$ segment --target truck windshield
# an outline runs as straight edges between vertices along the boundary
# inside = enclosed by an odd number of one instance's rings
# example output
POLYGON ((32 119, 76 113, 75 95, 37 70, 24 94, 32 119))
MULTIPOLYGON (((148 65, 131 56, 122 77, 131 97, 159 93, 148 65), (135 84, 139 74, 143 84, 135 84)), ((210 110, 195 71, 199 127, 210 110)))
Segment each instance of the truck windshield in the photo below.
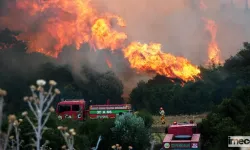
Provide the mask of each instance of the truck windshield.
POLYGON ((173 140, 191 140, 192 136, 186 135, 176 135, 178 136, 174 136, 173 140))
POLYGON ((71 111, 71 106, 69 105, 59 105, 58 108, 59 113, 61 113, 67 111, 71 111))
POLYGON ((79 111, 80 110, 80 106, 78 105, 72 105, 72 111, 79 111))

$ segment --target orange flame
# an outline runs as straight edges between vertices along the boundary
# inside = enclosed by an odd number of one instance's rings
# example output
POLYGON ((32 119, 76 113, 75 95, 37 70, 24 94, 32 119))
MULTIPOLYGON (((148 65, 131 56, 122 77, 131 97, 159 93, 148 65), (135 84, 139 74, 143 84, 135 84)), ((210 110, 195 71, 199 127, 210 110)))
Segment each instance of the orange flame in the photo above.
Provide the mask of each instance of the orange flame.
POLYGON ((200 75, 200 70, 196 67, 191 64, 188 60, 182 57, 176 57, 170 54, 164 53, 161 50, 161 44, 155 43, 150 43, 149 45, 145 44, 142 44, 138 42, 133 42, 125 48, 123 50, 125 57, 126 58, 127 58, 130 63, 131 67, 140 71, 157 73, 161 75, 164 75, 168 77, 176 78, 180 78, 185 81, 194 80, 196 76, 200 75))
POLYGON ((216 41, 217 26, 215 22, 216 21, 205 19, 204 20, 206 23, 206 30, 209 31, 209 32, 211 36, 211 40, 208 47, 208 60, 209 58, 208 62, 211 63, 218 64, 222 62, 220 59, 220 50, 216 41))
MULTIPOLYGON (((113 51, 119 49, 123 49, 124 54, 130 63, 131 67, 138 70, 140 72, 149 72, 149 71, 170 77, 175 77, 183 79, 185 81, 194 80, 196 76, 199 76, 200 71, 197 67, 192 65, 188 60, 182 57, 176 57, 170 54, 162 53, 160 44, 152 43, 150 45, 133 42, 126 47, 125 42, 127 39, 127 34, 113 29, 111 23, 114 18, 117 22, 115 23, 120 27, 125 27, 126 25, 124 20, 119 16, 107 13, 100 13, 95 9, 91 5, 88 1, 82 0, 52 0, 44 2, 39 2, 36 0, 18 0, 15 8, 9 10, 13 12, 8 13, 8 16, 1 18, 0 22, 12 30, 18 30, 23 31, 16 37, 20 40, 27 42, 27 52, 39 52, 56 58, 64 46, 74 45, 76 49, 80 49, 81 45, 87 42, 93 50, 109 49, 113 51)), ((106 59, 107 64, 111 67, 112 65, 106 59)))
POLYGON ((107 14, 98 14, 96 10, 90 6, 90 5, 87 1, 79 0, 54 0, 38 3, 38 0, 20 0, 16 2, 16 8, 12 10, 13 12, 9 13, 10 16, 5 17, 1 19, 1 22, 4 22, 6 26, 10 27, 11 29, 24 31, 17 38, 23 41, 27 41, 27 46, 28 52, 39 52, 56 58, 61 51, 63 47, 74 44, 78 50, 83 43, 89 43, 93 46, 99 49, 104 49, 108 48, 113 50, 116 49, 121 48, 121 44, 127 37, 126 33, 119 32, 111 29, 111 23, 112 19, 117 19, 117 24, 120 26, 125 26, 124 21, 118 16, 107 14), (27 21, 20 20, 17 24, 13 18, 19 19, 15 16, 21 16, 18 18, 26 17, 27 21), (34 23, 36 25, 34 28, 34 23))
POLYGON ((112 32, 111 27, 111 26, 109 22, 107 20, 103 19, 98 19, 92 27, 91 29, 92 33, 92 41, 95 41, 95 47, 97 47, 99 49, 104 49, 109 48, 112 50, 119 49, 117 48, 122 48, 123 41, 127 39, 127 35, 124 33, 120 33, 114 30, 112 32))

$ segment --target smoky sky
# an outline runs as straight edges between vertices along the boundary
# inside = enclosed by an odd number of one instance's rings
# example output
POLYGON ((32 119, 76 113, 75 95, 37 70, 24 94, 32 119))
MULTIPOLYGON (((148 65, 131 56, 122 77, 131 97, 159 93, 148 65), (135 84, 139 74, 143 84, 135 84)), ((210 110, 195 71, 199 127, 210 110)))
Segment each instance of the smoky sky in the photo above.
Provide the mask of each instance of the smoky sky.
MULTIPOLYGON (((208 58, 207 50, 211 37, 210 33, 205 30, 205 22, 201 19, 204 18, 214 20, 218 27, 216 40, 221 51, 221 59, 224 60, 237 53, 242 46, 243 41, 249 41, 250 37, 250 11, 248 12, 246 5, 246 0, 92 0, 91 3, 99 12, 108 12, 116 14, 122 17, 125 21, 127 26, 121 30, 128 34, 128 43, 134 41, 145 43, 155 42, 163 44, 162 50, 167 53, 170 53, 177 56, 183 56, 190 60, 194 65, 204 65, 208 58), (201 9, 202 2, 206 8, 201 9)), ((130 89, 136 85, 139 80, 151 78, 147 75, 138 74, 135 70, 130 69, 128 62, 123 58, 123 54, 119 51, 112 53, 109 50, 93 52, 85 43, 78 52, 74 47, 66 47, 60 57, 60 62, 63 64, 70 64, 74 67, 74 71, 76 74, 80 72, 81 65, 86 64, 98 71, 103 72, 108 70, 112 70, 118 75, 125 85, 125 88, 130 89), (107 58, 112 64, 112 69, 108 68, 105 61, 107 58)), ((8 9, 5 8, 0 11, 3 14, 8 14, 8 9)), ((1 4, 7 4, 2 0, 0 0, 1 4)))
POLYGON ((250 25, 250 15, 245 9, 245 0, 135 0, 108 0, 92 0, 96 7, 103 11, 109 11, 117 14, 123 17, 127 24, 125 30, 129 37, 129 40, 149 43, 150 42, 157 42, 163 44, 163 50, 172 54, 186 57, 195 64, 202 65, 207 59, 207 48, 211 38, 210 34, 205 29, 205 22, 200 18, 204 18, 214 20, 218 27, 217 35, 216 39, 221 51, 221 59, 224 60, 233 55, 242 47, 242 42, 249 40, 250 33, 249 23, 250 25), (206 10, 201 10, 200 7, 202 1, 206 6, 206 10))
MULTIPOLYGON (((128 41, 138 41, 144 43, 156 42, 162 44, 164 52, 174 54, 172 55, 187 57, 194 65, 204 65, 208 59, 208 45, 211 39, 211 36, 209 32, 204 29, 206 24, 202 18, 205 18, 210 20, 214 20, 217 26, 216 40, 221 52, 221 60, 224 60, 237 53, 242 46, 242 43, 249 40, 250 36, 250 13, 246 11, 245 0, 174 0, 125 0, 93 0, 92 3, 95 8, 102 12, 111 12, 120 16, 125 20, 127 25, 124 30, 128 35, 128 41), (201 2, 206 6, 206 9, 201 9, 201 2)), ((140 75, 133 73, 132 77, 137 76, 129 79, 122 77, 126 74, 131 74, 131 71, 128 73, 124 70, 129 68, 124 67, 124 63, 118 63, 121 57, 113 55, 109 57, 114 65, 113 68, 125 81, 125 83, 129 83, 135 86, 139 79, 148 79, 147 75, 140 75)), ((100 67, 103 65, 97 65, 100 67)), ((125 60, 121 62, 126 62, 125 60)))

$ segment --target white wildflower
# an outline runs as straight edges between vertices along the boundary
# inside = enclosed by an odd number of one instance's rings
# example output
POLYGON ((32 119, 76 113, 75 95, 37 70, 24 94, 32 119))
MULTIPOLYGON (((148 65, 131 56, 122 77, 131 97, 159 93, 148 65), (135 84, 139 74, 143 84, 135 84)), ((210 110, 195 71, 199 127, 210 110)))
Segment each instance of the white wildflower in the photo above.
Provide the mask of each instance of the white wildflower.
POLYGON ((40 79, 36 81, 37 85, 40 86, 44 86, 46 83, 46 81, 41 79, 40 79))
POLYGON ((26 112, 25 110, 22 114, 22 116, 27 116, 28 114, 27 110, 26 112))
POLYGON ((49 83, 52 87, 53 86, 57 85, 57 84, 54 80, 50 80, 49 83))

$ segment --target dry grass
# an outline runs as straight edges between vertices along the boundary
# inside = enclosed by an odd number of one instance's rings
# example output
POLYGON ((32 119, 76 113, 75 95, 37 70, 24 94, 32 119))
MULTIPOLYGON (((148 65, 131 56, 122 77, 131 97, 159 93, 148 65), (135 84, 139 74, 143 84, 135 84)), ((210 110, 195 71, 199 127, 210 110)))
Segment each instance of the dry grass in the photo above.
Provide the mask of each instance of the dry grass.
POLYGON ((204 119, 206 117, 207 113, 202 113, 204 114, 190 115, 183 115, 167 116, 165 118, 166 124, 164 125, 161 124, 160 116, 153 116, 153 118, 154 122, 152 126, 154 127, 158 127, 162 126, 167 127, 165 126, 171 124, 176 121, 177 122, 186 122, 184 121, 189 122, 191 120, 193 120, 198 123, 199 122, 201 122, 203 118, 204 119))

